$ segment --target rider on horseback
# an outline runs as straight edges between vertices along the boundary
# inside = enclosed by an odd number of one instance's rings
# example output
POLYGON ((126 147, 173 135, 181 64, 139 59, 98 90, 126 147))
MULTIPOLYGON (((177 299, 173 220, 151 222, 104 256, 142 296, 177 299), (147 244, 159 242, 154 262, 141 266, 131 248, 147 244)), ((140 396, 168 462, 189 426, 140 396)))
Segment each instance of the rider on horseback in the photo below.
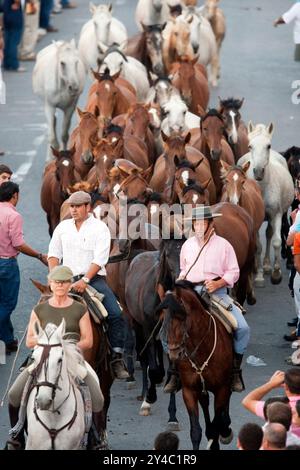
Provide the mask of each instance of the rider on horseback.
MULTIPOLYGON (((73 273, 68 267, 62 266, 56 266, 48 276, 51 290, 53 294, 48 300, 35 306, 32 311, 28 327, 26 342, 27 347, 33 349, 37 344, 37 339, 33 324, 38 321, 43 329, 44 329, 49 322, 59 326, 63 318, 66 323, 66 333, 70 335, 74 336, 74 341, 78 340, 77 345, 83 352, 92 348, 93 339, 90 318, 85 306, 68 295, 72 282, 73 273)), ((30 366, 27 366, 17 378, 9 391, 9 413, 11 426, 13 427, 18 423, 19 413, 23 391, 32 372, 30 366)), ((84 380, 88 386, 91 394, 93 418, 96 424, 103 406, 104 400, 97 375, 89 364, 85 362, 87 374, 84 380)), ((22 429, 14 439, 9 439, 8 442, 14 449, 24 448, 24 432, 22 429)))
MULTIPOLYGON (((185 279, 195 284, 195 289, 201 296, 204 290, 209 294, 213 294, 219 298, 224 303, 231 305, 231 312, 237 321, 238 326, 234 333, 234 355, 233 370, 232 391, 242 392, 245 389, 241 373, 241 366, 243 355, 249 342, 250 330, 248 325, 240 309, 235 304, 227 293, 227 289, 234 286, 238 279, 240 271, 235 253, 231 244, 225 239, 215 234, 213 220, 213 218, 221 216, 223 214, 212 214, 210 207, 201 206, 193 209, 192 214, 193 228, 195 232, 195 236, 191 237, 183 244, 180 255, 180 264, 181 270, 179 279, 185 279)), ((172 374, 164 389, 167 394, 178 390, 178 381, 176 375, 172 370, 172 374)))

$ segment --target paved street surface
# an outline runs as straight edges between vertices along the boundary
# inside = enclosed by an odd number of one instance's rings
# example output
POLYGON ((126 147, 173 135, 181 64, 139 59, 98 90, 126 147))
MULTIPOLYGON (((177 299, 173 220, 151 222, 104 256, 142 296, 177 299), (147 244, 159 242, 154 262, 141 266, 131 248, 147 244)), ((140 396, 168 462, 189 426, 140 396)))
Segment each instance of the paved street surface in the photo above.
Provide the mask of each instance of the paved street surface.
MULTIPOLYGON (((275 125, 273 147, 280 151, 292 145, 299 145, 299 106, 291 103, 292 81, 300 79, 299 64, 293 63, 292 27, 282 26, 276 29, 271 25, 274 19, 294 2, 277 0, 226 0, 221 3, 225 11, 228 29, 222 52, 222 75, 219 88, 213 91, 210 106, 214 107, 217 103, 217 97, 246 97, 242 115, 247 123, 250 119, 255 123, 268 123, 273 121, 275 125)), ((7 154, 0 161, 11 166, 21 187, 21 198, 18 208, 23 216, 26 242, 46 253, 49 240, 45 215, 40 207, 39 196, 41 181, 46 155, 45 122, 42 103, 32 93, 31 81, 32 63, 26 63, 27 72, 23 74, 6 73, 4 77, 7 87, 7 105, 0 105, 0 146, 7 154)), ((287 272, 283 264, 284 279, 280 286, 272 286, 268 278, 264 289, 257 290, 257 305, 248 308, 247 319, 252 329, 251 340, 247 353, 260 357, 268 365, 262 368, 244 364, 244 375, 247 391, 262 383, 277 369, 287 369, 284 360, 290 353, 290 347, 281 337, 287 332, 286 321, 294 316, 294 306, 287 287, 287 272)), ((152 449, 154 437, 166 428, 168 397, 158 390, 158 403, 153 406, 152 416, 142 418, 138 413, 140 403, 135 398, 140 392, 140 371, 136 371, 138 386, 129 392, 124 383, 117 382, 113 385, 108 427, 109 443, 112 449, 152 449)), ((12 317, 17 336, 21 338, 33 307, 38 299, 38 294, 30 281, 30 277, 45 282, 46 268, 35 259, 20 255, 19 260, 22 280, 18 306, 12 317)), ((81 26, 89 17, 88 0, 77 0, 78 8, 53 17, 53 24, 59 28, 59 33, 49 34, 39 44, 39 49, 45 46, 53 39, 78 39, 81 26)), ((132 19, 136 0, 115 0, 114 5, 114 14, 126 24, 130 35, 137 31, 132 19)), ((241 425, 248 421, 257 421, 239 405, 244 394, 234 394, 231 403, 232 426, 236 436, 241 425)), ((181 430, 179 434, 181 449, 191 449, 188 418, 180 393, 178 395, 178 416, 181 430)), ((0 448, 4 445, 9 427, 6 402, 4 407, 0 409, 0 448)), ((14 356, 8 356, 6 365, 0 365, 0 395, 4 393, 14 356)), ((85 104, 89 81, 78 105, 83 108, 85 104)), ((28 352, 23 345, 17 364, 21 363, 28 352)), ((228 449, 235 449, 236 437, 228 449)), ((206 442, 204 437, 200 448, 205 448, 206 442)), ((77 121, 74 115, 73 128, 77 121)))

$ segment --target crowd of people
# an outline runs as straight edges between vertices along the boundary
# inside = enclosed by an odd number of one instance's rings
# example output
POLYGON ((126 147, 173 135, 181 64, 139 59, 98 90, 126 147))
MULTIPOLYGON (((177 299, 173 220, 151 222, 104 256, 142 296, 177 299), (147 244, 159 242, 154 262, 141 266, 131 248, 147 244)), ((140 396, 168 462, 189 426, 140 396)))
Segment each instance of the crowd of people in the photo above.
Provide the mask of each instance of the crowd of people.
POLYGON ((0 33, 0 63, 6 71, 21 72, 27 71, 25 67, 21 66, 19 61, 34 61, 36 57, 35 49, 38 40, 48 33, 57 32, 58 30, 51 22, 51 15, 61 13, 63 9, 75 8, 77 6, 68 0, 1 0, 0 3, 0 33))

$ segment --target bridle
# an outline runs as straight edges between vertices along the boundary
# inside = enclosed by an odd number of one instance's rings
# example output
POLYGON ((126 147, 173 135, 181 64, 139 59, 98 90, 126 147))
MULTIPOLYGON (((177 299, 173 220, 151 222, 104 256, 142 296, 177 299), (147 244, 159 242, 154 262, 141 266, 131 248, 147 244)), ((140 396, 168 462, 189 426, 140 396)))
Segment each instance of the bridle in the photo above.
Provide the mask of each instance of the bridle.
POLYGON ((67 395, 62 402, 54 410, 54 402, 56 394, 56 390, 62 390, 58 383, 61 376, 62 366, 62 361, 60 364, 60 368, 54 383, 47 381, 48 365, 48 361, 51 348, 56 347, 62 347, 62 343, 50 344, 42 344, 38 343, 37 346, 43 347, 43 352, 40 361, 38 365, 33 372, 33 377, 32 388, 37 388, 37 395, 39 391, 39 387, 44 386, 52 388, 52 401, 53 407, 51 412, 60 414, 60 409, 69 397, 71 392, 71 387, 75 400, 75 407, 74 412, 72 417, 65 425, 58 429, 53 428, 49 428, 41 419, 38 414, 37 402, 35 397, 34 406, 34 413, 37 420, 48 432, 50 436, 51 440, 51 449, 55 451, 55 440, 57 436, 62 430, 66 428, 71 429, 71 428, 75 421, 78 413, 77 408, 77 399, 74 387, 74 384, 69 381, 69 390, 67 395), (45 367, 45 381, 39 382, 37 380, 42 370, 43 366, 45 367))

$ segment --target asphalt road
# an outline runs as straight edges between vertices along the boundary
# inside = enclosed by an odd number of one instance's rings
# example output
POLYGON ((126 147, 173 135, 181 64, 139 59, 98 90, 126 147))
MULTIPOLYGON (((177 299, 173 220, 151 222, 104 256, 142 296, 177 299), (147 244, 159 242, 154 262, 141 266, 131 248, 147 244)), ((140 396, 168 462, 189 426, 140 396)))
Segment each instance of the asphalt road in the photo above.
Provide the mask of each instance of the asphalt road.
MULTIPOLYGON (((275 125, 273 145, 275 149, 282 150, 292 145, 299 145, 299 106, 292 103, 292 82, 299 79, 299 64, 293 63, 292 29, 289 25, 274 29, 271 22, 283 12, 282 8, 288 8, 292 1, 272 0, 272 9, 268 0, 227 0, 222 3, 227 19, 227 33, 222 52, 222 75, 219 88, 213 91, 210 106, 214 107, 217 103, 217 97, 245 97, 243 116, 246 122, 250 119, 254 122, 268 123, 273 121, 275 125)), ((33 95, 31 85, 31 72, 34 64, 26 63, 28 70, 23 74, 4 73, 7 90, 7 105, 0 105, 0 145, 6 152, 0 161, 11 166, 21 187, 21 197, 18 209, 23 216, 26 242, 46 253, 49 241, 45 216, 40 206, 39 197, 41 178, 46 159, 45 122, 42 103, 33 95)), ((257 290, 257 305, 248 309, 247 319, 251 327, 251 339, 246 357, 251 354, 262 358, 267 365, 263 367, 244 366, 244 375, 247 391, 262 383, 277 369, 286 369, 285 358, 290 352, 290 347, 282 340, 282 335, 287 332, 286 321, 294 316, 294 306, 287 287, 287 272, 283 264, 284 279, 280 286, 272 286, 268 279, 264 289, 257 290)), ((138 413, 140 404, 135 398, 140 392, 140 371, 137 371, 138 386, 132 390, 127 390, 124 383, 116 382, 113 386, 108 428, 109 443, 112 449, 152 449, 154 437, 166 428, 168 397, 159 390, 159 400, 153 407, 151 417, 141 417, 138 413)), ((30 281, 30 277, 45 282, 46 270, 37 260, 21 255, 19 261, 22 279, 18 305, 12 317, 17 336, 21 337, 27 324, 32 307, 38 299, 38 294, 30 281)), ((39 49, 45 46, 53 39, 78 39, 81 26, 89 17, 88 0, 77 0, 78 8, 53 17, 53 24, 59 28, 59 33, 50 34, 39 43, 39 49)), ((126 24, 130 35, 137 30, 132 18, 136 0, 115 0, 114 5, 115 15, 126 24)), ((236 434, 243 423, 250 421, 260 422, 243 409, 240 403, 244 394, 234 394, 231 403, 232 426, 236 434)), ((188 418, 180 393, 178 399, 178 417, 181 429, 179 433, 181 449, 191 449, 188 418)), ((6 402, 4 407, 0 409, 0 448, 4 445, 9 427, 6 402)), ((0 365, 0 395, 4 393, 14 356, 8 356, 6 365, 0 365)), ((88 87, 88 83, 78 105, 84 107, 88 87)), ((27 352, 23 345, 17 363, 21 363, 27 352)), ((236 449, 235 438, 231 445, 225 448, 236 449)), ((200 448, 205 448, 206 442, 204 437, 200 448)), ((73 126, 77 123, 74 116, 73 126)))

